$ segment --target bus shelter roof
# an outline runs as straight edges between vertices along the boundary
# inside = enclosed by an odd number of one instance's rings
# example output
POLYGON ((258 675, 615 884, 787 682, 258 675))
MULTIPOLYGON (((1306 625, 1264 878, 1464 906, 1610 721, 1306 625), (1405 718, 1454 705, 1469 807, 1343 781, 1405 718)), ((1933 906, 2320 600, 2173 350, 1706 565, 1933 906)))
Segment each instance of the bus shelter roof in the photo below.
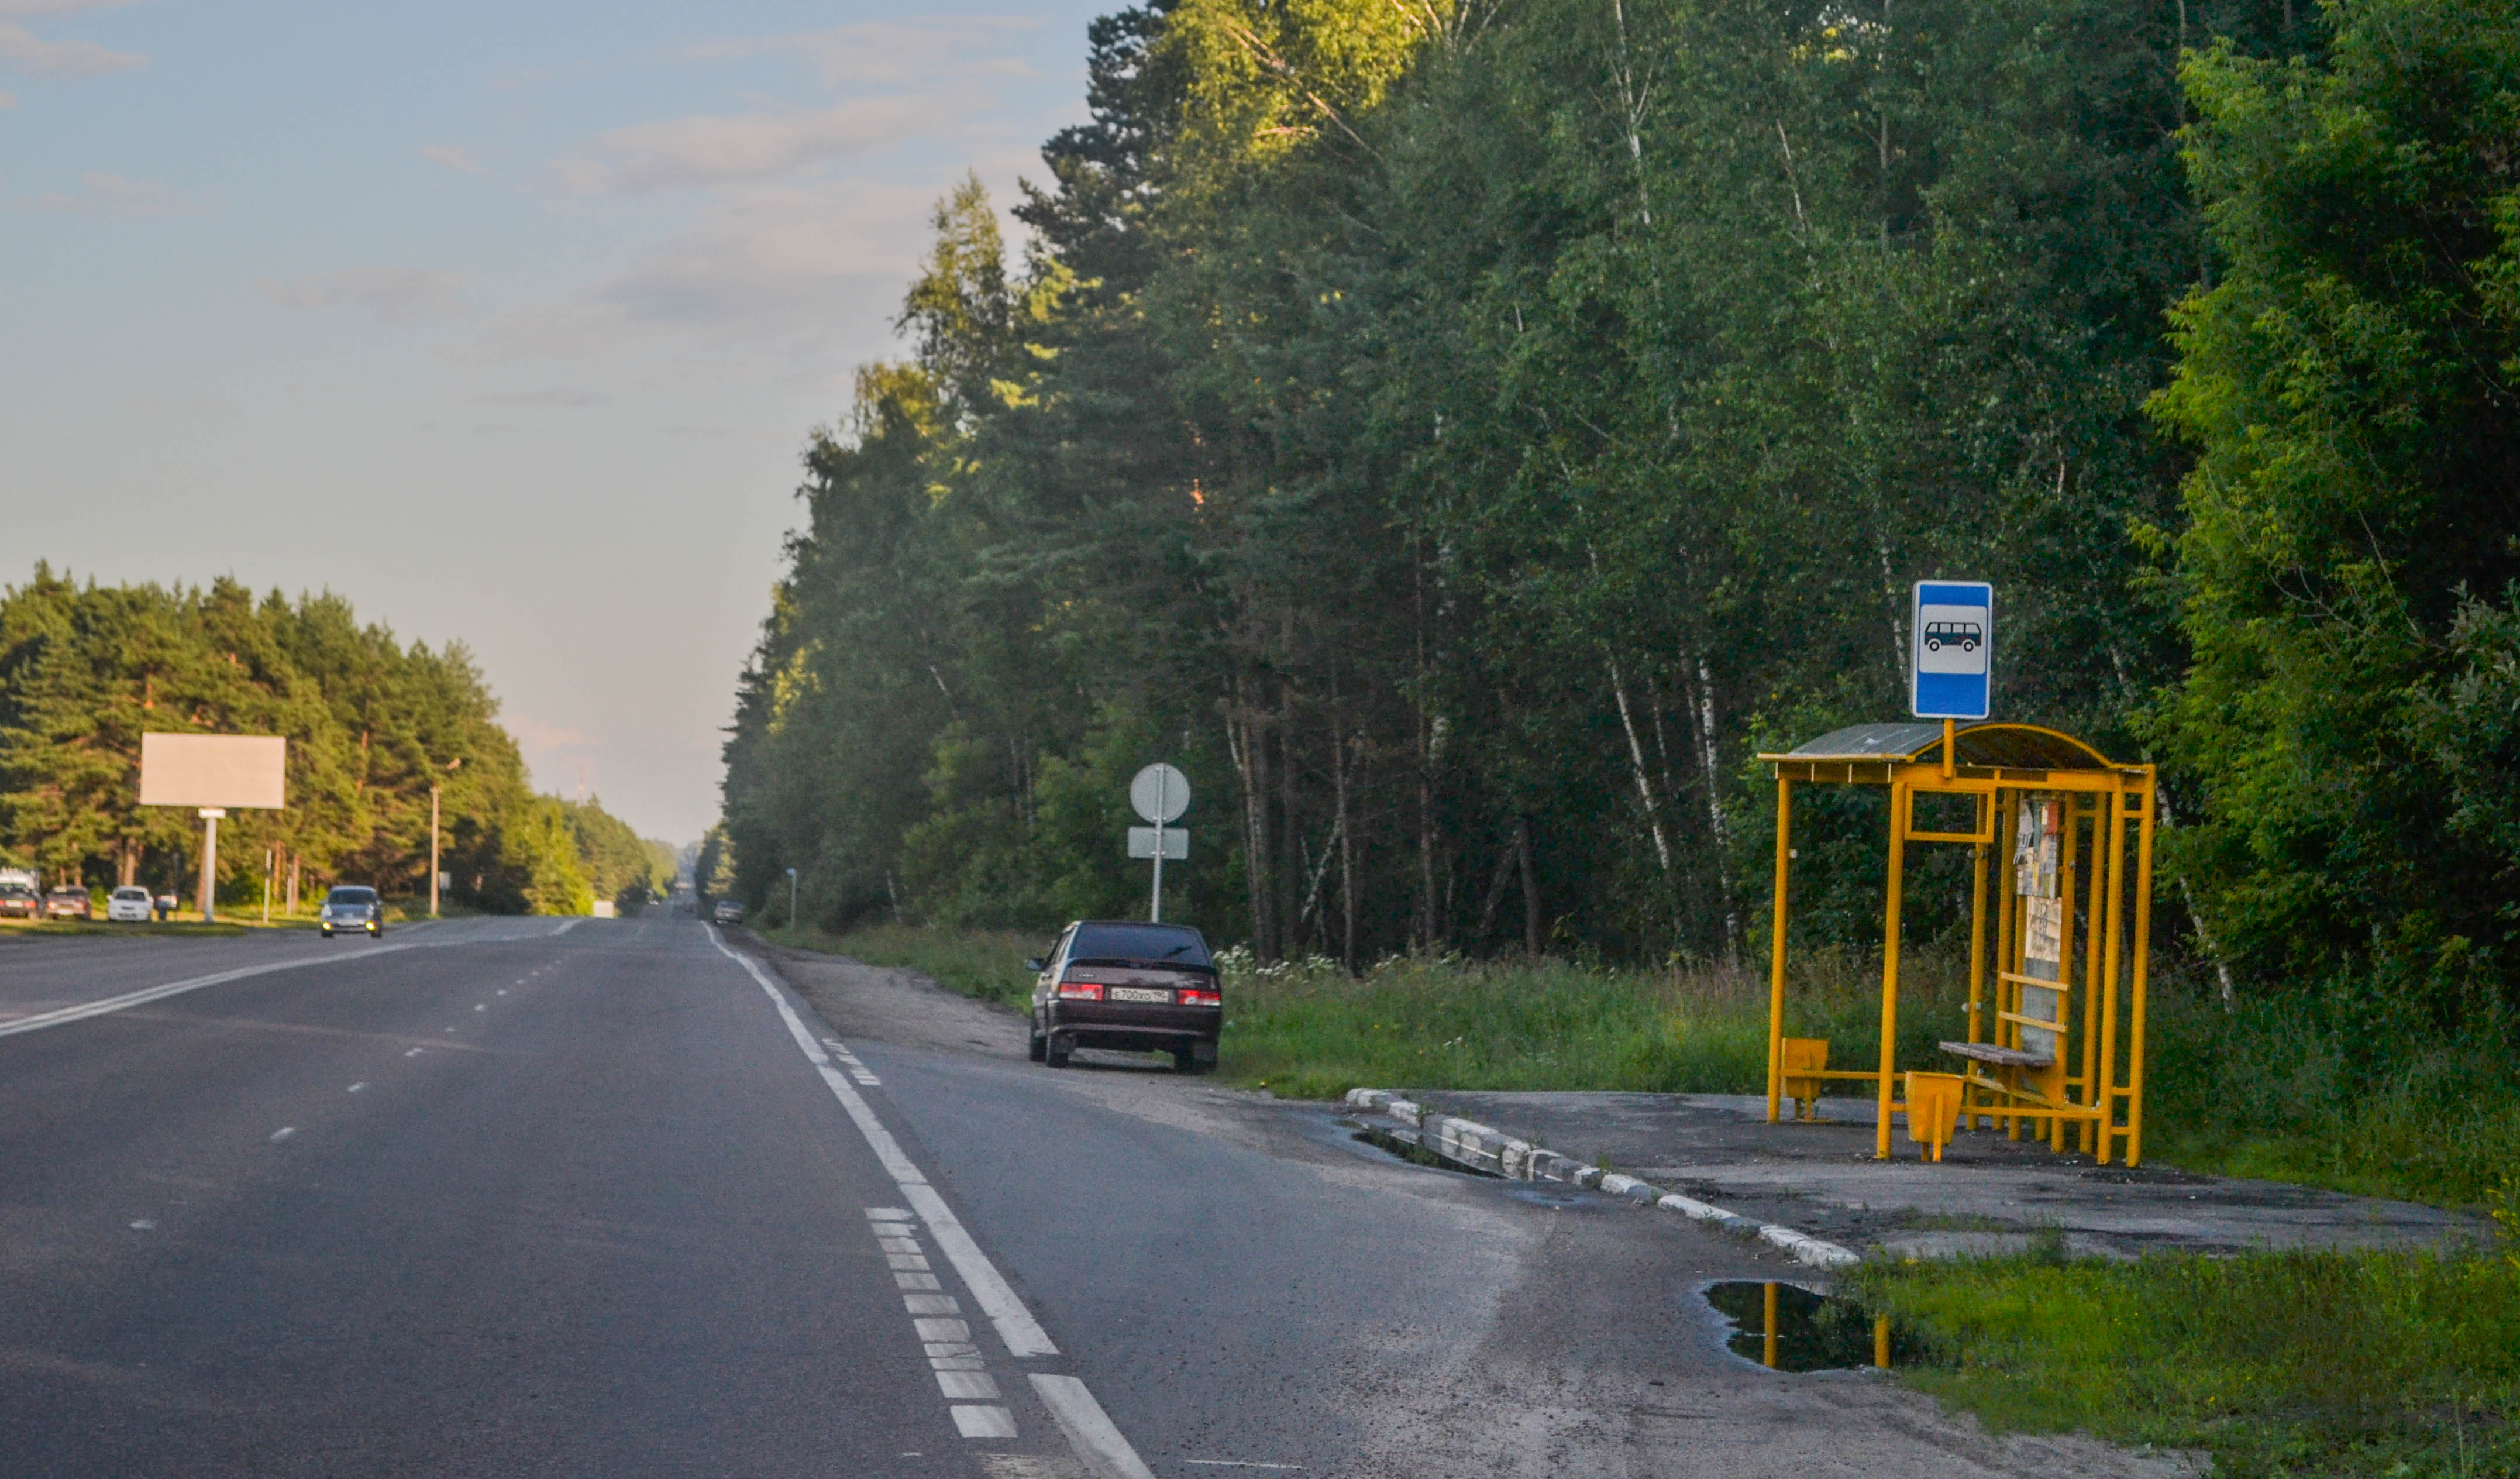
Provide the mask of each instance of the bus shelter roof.
MULTIPOLYGON (((2032 725, 1995 721, 1962 722, 1956 727, 1956 762, 1958 766, 2009 770, 2080 771, 2120 769, 2091 746, 2063 733, 2032 725)), ((1929 756, 1938 760, 1945 728, 1939 721, 1858 724, 1830 732, 1786 752, 1762 754, 1760 760, 1772 762, 1920 763, 1929 756)))

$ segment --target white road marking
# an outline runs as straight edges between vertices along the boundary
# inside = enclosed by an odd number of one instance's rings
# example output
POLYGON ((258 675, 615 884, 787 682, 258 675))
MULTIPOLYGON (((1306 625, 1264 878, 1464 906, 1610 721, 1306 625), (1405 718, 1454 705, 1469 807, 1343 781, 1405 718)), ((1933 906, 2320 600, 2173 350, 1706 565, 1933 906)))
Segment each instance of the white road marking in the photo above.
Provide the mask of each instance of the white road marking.
POLYGON ((346 1092, 354 1094, 362 1092, 370 1086, 363 1081, 349 1085, 346 1092))
POLYGON ((899 1272, 894 1275, 897 1288, 904 1291, 941 1291, 942 1285, 932 1273, 899 1272))
POLYGON ((913 1322, 922 1342, 969 1342, 971 1329, 967 1322, 957 1319, 918 1319, 913 1322))
POLYGON ((925 1271, 931 1267, 923 1255, 914 1254, 888 1254, 887 1259, 888 1267, 895 1270, 925 1271))
POLYGON ((262 974, 349 960, 366 960, 378 954, 398 952, 418 947, 407 944, 365 948, 347 956, 330 954, 242 967, 146 988, 110 998, 0 1022, 0 1037, 34 1031, 111 1013, 206 987, 262 974))
POLYGON ((508 993, 506 989, 498 989, 495 995, 504 996, 508 993))
POLYGON ((959 1371, 939 1370, 935 1374, 942 1395, 951 1400, 996 1401, 1002 1397, 996 1383, 985 1371, 959 1371))
POLYGON ((154 1220, 147 1219, 133 1220, 129 1225, 132 1230, 141 1231, 151 1231, 156 1229, 158 1225, 154 1220))
POLYGON ((1087 1463, 1111 1479, 1155 1479, 1152 1474, 1100 1406, 1082 1379, 1071 1375, 1029 1372, 1030 1382, 1069 1440, 1071 1446, 1087 1463))
POLYGON ((1058 1350, 1012 1288, 863 1098, 832 1064, 777 987, 754 961, 732 950, 712 934, 712 944, 748 972, 773 1003, 794 1039, 902 1191, 1015 1357, 1057 1356, 1058 1350))
POLYGON ((268 1137, 269 1141, 276 1143, 289 1139, 296 1133, 294 1127, 283 1127, 268 1137))
POLYGON ((948 1316, 962 1314, 959 1303, 950 1296, 942 1294, 912 1293, 903 1295, 906 1312, 916 1316, 948 1316))
POLYGON ((477 1012, 481 1012, 486 1010, 486 1004, 476 1004, 473 1009, 477 1012))
POLYGON ((1011 1412, 1005 1407, 958 1405, 948 1408, 961 1436, 968 1439, 1014 1438, 1016 1431, 1011 1412))
POLYGON ((413 1048, 404 1054, 406 1058, 419 1055, 426 1052, 424 1048, 413 1048))
POLYGON ((871 1221, 882 1222, 886 1221, 909 1222, 915 1214, 906 1209, 887 1207, 868 1208, 866 1214, 871 1221))
POLYGON ((1303 1470, 1305 1464, 1276 1463, 1242 1460, 1182 1459, 1183 1463, 1192 1465, 1263 1469, 1268 1470, 1303 1470))

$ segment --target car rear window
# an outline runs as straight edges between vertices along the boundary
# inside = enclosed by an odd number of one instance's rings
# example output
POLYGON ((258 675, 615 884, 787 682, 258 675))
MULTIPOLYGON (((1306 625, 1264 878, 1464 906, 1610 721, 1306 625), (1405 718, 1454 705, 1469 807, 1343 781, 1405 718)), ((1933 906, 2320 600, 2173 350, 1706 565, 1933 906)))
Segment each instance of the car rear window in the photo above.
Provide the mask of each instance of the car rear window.
POLYGON ((125 901, 138 900, 145 901, 150 897, 146 889, 137 887, 125 887, 115 889, 112 898, 125 901))
POLYGON ((1202 937, 1193 929, 1149 924, 1087 923, 1079 925, 1069 953, 1069 962, 1131 963, 1181 965, 1205 969, 1214 968, 1202 937))
POLYGON ((361 904, 374 902, 376 896, 373 888, 344 886, 332 888, 327 897, 327 904, 361 904))

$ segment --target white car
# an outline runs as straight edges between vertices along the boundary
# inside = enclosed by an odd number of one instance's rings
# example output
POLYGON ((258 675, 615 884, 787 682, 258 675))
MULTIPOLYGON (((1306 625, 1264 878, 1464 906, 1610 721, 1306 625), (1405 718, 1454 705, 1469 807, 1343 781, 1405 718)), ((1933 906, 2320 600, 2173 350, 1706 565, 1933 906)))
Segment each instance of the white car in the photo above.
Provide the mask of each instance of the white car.
POLYGON ((136 886, 116 887, 110 896, 107 908, 107 919, 112 922, 148 922, 152 917, 152 897, 147 888, 136 886))

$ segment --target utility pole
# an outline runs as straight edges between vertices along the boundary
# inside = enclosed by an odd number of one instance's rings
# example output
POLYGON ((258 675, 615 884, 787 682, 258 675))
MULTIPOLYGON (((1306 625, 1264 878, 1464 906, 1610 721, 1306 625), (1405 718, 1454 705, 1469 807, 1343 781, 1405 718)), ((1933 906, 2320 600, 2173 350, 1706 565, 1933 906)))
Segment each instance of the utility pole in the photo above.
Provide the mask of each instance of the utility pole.
POLYGON ((275 851, 267 846, 262 895, 262 923, 267 927, 271 920, 271 895, 276 857, 275 851))
POLYGON ((438 919, 440 904, 440 785, 433 782, 430 787, 430 827, 428 890, 430 919, 438 919))
POLYGON ((796 926, 797 891, 797 871, 794 867, 786 870, 790 885, 790 908, 788 919, 788 926, 792 931, 796 926))

